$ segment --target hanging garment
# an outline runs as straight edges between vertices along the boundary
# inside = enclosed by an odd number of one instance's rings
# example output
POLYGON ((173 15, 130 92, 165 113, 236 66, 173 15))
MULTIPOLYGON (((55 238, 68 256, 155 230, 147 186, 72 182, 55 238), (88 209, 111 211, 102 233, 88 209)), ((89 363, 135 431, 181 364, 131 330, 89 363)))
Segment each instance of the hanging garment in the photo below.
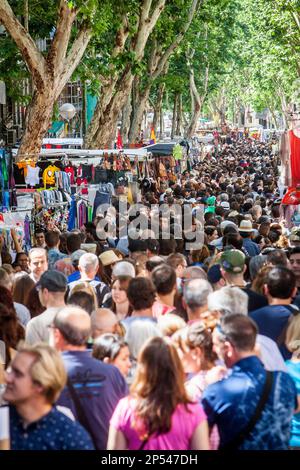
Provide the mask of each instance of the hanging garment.
POLYGON ((30 186, 33 187, 37 185, 39 185, 39 178, 40 168, 38 167, 33 167, 29 165, 27 167, 27 175, 25 178, 25 183, 30 186))
POLYGON ((83 201, 81 201, 77 206, 77 213, 78 227, 80 228, 88 221, 87 212, 87 207, 83 201))
POLYGON ((68 174, 70 178, 70 182, 72 185, 75 184, 75 168, 73 166, 69 165, 70 166, 65 167, 64 171, 68 174))
POLYGON ((291 186, 295 187, 300 186, 300 138, 296 136, 293 130, 289 130, 290 146, 290 154, 291 176, 291 186))
POLYGON ((94 201, 93 212, 93 220, 97 215, 97 209, 103 204, 110 204, 111 198, 109 192, 103 192, 97 191, 96 196, 94 201))
POLYGON ((90 164, 89 164, 86 163, 81 165, 82 171, 82 178, 86 178, 88 180, 86 181, 91 181, 92 177, 92 170, 93 166, 90 164))
POLYGON ((108 181, 108 177, 107 170, 104 168, 100 166, 96 166, 95 170, 94 179, 94 183, 96 184, 101 183, 105 183, 108 181))
POLYGON ((55 184, 55 172, 59 172, 60 170, 59 168, 53 165, 50 165, 44 170, 43 175, 43 181, 45 186, 48 185, 54 186, 55 184))
POLYGON ((84 178, 78 177, 76 180, 76 185, 80 187, 81 187, 81 195, 88 194, 88 183, 86 178, 84 178))
POLYGON ((77 210, 76 201, 74 196, 72 196, 71 199, 72 199, 70 208, 69 213, 68 227, 68 231, 70 231, 76 227, 76 218, 77 210))

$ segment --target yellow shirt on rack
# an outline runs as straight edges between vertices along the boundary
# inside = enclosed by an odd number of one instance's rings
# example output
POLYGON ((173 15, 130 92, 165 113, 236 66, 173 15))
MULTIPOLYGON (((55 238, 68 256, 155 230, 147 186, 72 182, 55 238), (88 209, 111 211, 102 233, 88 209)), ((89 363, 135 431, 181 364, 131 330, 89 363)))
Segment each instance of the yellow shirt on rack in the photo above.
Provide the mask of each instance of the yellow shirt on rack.
POLYGON ((42 176, 45 187, 47 185, 55 185, 55 172, 61 171, 59 168, 54 165, 49 165, 44 171, 42 176))
POLYGON ((30 166, 33 168, 35 168, 36 164, 34 161, 29 160, 27 161, 23 161, 19 162, 16 164, 19 169, 24 171, 24 177, 27 177, 27 173, 28 171, 27 167, 30 166))

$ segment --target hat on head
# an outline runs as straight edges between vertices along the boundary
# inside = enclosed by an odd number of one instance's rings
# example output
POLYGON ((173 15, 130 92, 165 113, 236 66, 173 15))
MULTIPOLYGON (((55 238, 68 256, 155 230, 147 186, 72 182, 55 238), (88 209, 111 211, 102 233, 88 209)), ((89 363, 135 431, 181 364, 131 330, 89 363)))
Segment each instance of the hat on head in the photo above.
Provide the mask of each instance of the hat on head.
POLYGON ((237 225, 232 221, 228 220, 225 220, 221 222, 220 227, 221 231, 223 232, 226 227, 230 225, 236 228, 237 229, 238 229, 237 225))
POLYGON ((226 210, 230 210, 230 205, 228 201, 222 201, 220 204, 220 206, 224 208, 226 210))
POLYGON ((172 193, 172 189, 171 188, 167 188, 165 192, 165 193, 170 194, 168 193, 172 193))
POLYGON ((227 250, 222 253, 219 261, 222 268, 227 272, 236 274, 241 273, 242 273, 245 265, 245 257, 244 253, 239 250, 234 249, 232 250, 227 250))
POLYGON ((242 232, 253 232, 253 228, 252 223, 250 220, 242 220, 239 227, 239 231, 242 232))
POLYGON ((212 284, 219 282, 222 277, 220 266, 219 264, 215 264, 210 267, 207 273, 207 277, 208 281, 212 284))
POLYGON ((46 288, 49 292, 65 292, 67 288, 67 284, 68 282, 66 276, 62 273, 56 270, 48 270, 42 274, 40 279, 36 286, 37 290, 46 288))
POLYGON ((108 251, 105 251, 99 255, 99 259, 101 262, 103 266, 107 266, 117 262, 120 261, 120 260, 114 252, 115 251, 110 250, 106 250, 108 251))
POLYGON ((128 276, 134 278, 135 276, 136 275, 134 266, 129 262, 127 261, 119 261, 113 268, 112 273, 113 277, 124 276, 128 276))
POLYGON ((228 217, 237 217, 239 214, 239 212, 235 210, 235 211, 230 212, 228 215, 228 217))
POLYGON ((72 264, 74 264, 79 261, 80 257, 85 254, 86 254, 86 251, 84 250, 79 249, 77 250, 71 254, 71 260, 72 264))

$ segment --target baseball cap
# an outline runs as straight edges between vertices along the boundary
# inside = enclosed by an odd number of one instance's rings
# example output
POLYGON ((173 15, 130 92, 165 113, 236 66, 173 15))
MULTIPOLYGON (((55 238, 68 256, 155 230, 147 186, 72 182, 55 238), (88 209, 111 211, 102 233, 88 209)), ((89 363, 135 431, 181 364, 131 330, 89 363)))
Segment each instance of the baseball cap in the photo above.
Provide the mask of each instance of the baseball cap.
POLYGON ((219 282, 222 277, 222 276, 220 268, 220 264, 215 264, 211 266, 208 271, 207 274, 208 281, 212 284, 219 282))
POLYGON ((74 264, 79 261, 80 257, 85 254, 86 254, 86 251, 82 250, 83 249, 79 249, 77 250, 71 254, 71 260, 72 264, 74 264))
POLYGON ((39 281, 36 285, 37 290, 44 289, 46 288, 48 291, 53 292, 65 292, 67 288, 67 284, 68 282, 66 276, 62 273, 56 270, 49 270, 45 272, 44 272, 41 277, 39 281))
POLYGON ((124 276, 129 276, 133 278, 135 277, 135 269, 133 265, 130 262, 126 261, 118 261, 120 262, 116 263, 114 267, 113 266, 112 275, 113 277, 124 276))
POLYGON ((227 250, 222 253, 219 261, 222 268, 227 272, 236 274, 241 273, 242 273, 245 265, 245 257, 244 253, 239 250, 227 250))

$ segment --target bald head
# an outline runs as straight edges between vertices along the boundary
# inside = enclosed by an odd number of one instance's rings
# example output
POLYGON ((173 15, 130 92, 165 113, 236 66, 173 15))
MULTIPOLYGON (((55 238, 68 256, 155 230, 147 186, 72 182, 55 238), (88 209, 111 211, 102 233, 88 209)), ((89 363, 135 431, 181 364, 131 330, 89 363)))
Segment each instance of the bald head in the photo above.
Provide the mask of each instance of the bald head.
POLYGON ((110 309, 104 308, 100 308, 93 312, 91 316, 92 332, 92 338, 96 338, 101 335, 105 333, 114 333, 116 328, 117 322, 117 318, 115 314, 110 309))
POLYGON ((54 326, 61 334, 64 340, 68 345, 75 346, 84 346, 87 342, 91 332, 91 320, 89 314, 84 310, 76 306, 69 306, 60 310, 57 314, 54 320, 54 326))

